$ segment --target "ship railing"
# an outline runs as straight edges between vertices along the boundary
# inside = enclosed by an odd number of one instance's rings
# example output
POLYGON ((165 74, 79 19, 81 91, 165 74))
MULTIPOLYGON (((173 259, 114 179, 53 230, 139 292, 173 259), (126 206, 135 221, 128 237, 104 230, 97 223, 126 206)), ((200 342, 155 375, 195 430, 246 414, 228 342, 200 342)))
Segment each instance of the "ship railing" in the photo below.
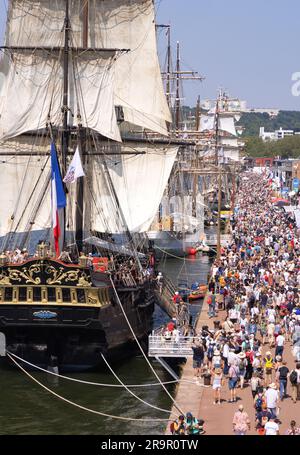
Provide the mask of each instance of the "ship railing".
POLYGON ((163 335, 158 335, 153 334, 149 336, 148 353, 149 357, 187 357, 193 355, 193 351, 192 347, 194 340, 194 336, 185 336, 181 335, 174 337, 169 337, 167 338, 163 335))

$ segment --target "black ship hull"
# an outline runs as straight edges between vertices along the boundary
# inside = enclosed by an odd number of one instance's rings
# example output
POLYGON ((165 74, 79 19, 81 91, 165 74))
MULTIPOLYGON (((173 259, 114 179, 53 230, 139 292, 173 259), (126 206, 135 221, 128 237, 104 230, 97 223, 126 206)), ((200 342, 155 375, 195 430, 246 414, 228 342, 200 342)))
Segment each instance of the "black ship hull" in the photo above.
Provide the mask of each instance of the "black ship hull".
MULTIPOLYGON (((113 301, 103 308, 71 308, 60 306, 33 306, 27 305, 15 307, 9 305, 1 306, 0 313, 0 332, 5 333, 7 350, 33 364, 46 368, 54 362, 58 367, 60 371, 80 371, 101 368, 103 362, 101 354, 111 361, 119 360, 128 356, 138 348, 128 324, 118 303, 113 301), (49 319, 39 319, 34 316, 40 312, 46 315, 56 315, 49 319)), ((150 290, 146 291, 142 288, 131 290, 123 290, 119 292, 121 302, 131 326, 134 332, 139 340, 146 340, 152 329, 152 317, 154 309, 154 296, 150 290)))

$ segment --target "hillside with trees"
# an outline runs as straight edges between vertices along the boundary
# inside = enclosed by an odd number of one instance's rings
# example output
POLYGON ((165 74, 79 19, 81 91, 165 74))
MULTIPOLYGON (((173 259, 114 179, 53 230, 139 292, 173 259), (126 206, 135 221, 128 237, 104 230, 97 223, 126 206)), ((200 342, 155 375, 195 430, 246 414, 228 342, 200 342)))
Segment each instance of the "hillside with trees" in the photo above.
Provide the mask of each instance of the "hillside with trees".
POLYGON ((254 137, 248 136, 245 140, 245 155, 253 157, 274 157, 278 156, 282 158, 300 158, 300 135, 296 135, 294 136, 289 136, 281 140, 264 142, 258 137, 254 137))
POLYGON ((271 117, 266 113, 243 113, 240 120, 238 124, 245 127, 244 136, 259 136, 259 131, 260 127, 265 127, 265 131, 274 131, 280 129, 280 128, 293 130, 300 131, 300 111, 280 111, 277 117, 271 117))

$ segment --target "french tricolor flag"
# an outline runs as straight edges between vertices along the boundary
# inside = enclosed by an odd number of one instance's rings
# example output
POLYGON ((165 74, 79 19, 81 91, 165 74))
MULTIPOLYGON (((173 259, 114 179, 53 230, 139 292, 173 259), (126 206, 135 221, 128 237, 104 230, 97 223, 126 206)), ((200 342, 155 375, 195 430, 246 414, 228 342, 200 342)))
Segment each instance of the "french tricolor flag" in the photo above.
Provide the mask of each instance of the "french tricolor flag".
POLYGON ((56 255, 59 256, 60 252, 60 245, 61 231, 60 220, 63 219, 63 213, 66 206, 66 198, 64 190, 59 164, 58 162, 56 149, 54 143, 51 143, 51 193, 52 215, 52 223, 56 255))

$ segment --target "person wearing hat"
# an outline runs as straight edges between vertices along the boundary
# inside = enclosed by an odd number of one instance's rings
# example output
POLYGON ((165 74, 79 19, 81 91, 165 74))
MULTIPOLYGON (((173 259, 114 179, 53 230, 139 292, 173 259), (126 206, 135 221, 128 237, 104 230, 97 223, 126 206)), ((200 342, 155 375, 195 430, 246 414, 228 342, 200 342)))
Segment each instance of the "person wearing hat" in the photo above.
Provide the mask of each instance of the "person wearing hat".
POLYGON ((255 357, 252 364, 253 370, 253 374, 257 373, 259 377, 261 375, 262 371, 262 356, 260 352, 258 352, 260 351, 256 352, 255 357))
POLYGON ((212 360, 212 368, 214 369, 219 368, 223 368, 223 364, 220 351, 217 348, 216 350, 215 348, 214 353, 212 360))
POLYGON ((191 435, 203 434, 203 430, 199 424, 199 422, 197 418, 193 416, 191 412, 188 412, 186 415, 185 423, 186 429, 186 434, 191 435))
POLYGON ((162 294, 163 286, 163 277, 162 272, 159 272, 156 278, 156 281, 159 289, 159 293, 162 294))
POLYGON ((239 374, 240 384, 241 389, 243 389, 246 372, 247 363, 246 356, 245 352, 240 352, 238 355, 239 360, 238 361, 239 374))
POLYGON ((233 430, 236 436, 237 435, 246 435, 248 430, 250 430, 250 420, 248 415, 244 410, 244 409, 243 405, 240 405, 237 412, 234 414, 233 421, 233 430))
POLYGON ((193 362, 194 374, 197 382, 200 375, 200 372, 204 358, 205 355, 203 345, 200 341, 195 341, 192 346, 193 354, 193 362))
POLYGON ((177 307, 180 304, 181 300, 182 300, 180 295, 178 291, 176 291, 173 297, 173 301, 177 307))
POLYGON ((223 373, 221 368, 215 368, 212 373, 213 377, 212 390, 213 388, 214 394, 214 399, 213 403, 214 405, 218 403, 220 406, 221 402, 221 388, 223 384, 223 373))
POLYGON ((186 434, 185 419, 184 415, 180 415, 178 418, 178 419, 171 423, 170 428, 171 433, 174 435, 184 435, 186 434))
POLYGON ((265 376, 266 381, 266 385, 270 384, 272 381, 272 377, 274 366, 274 361, 272 357, 272 355, 270 351, 268 351, 265 356, 263 360, 264 364, 265 376))

